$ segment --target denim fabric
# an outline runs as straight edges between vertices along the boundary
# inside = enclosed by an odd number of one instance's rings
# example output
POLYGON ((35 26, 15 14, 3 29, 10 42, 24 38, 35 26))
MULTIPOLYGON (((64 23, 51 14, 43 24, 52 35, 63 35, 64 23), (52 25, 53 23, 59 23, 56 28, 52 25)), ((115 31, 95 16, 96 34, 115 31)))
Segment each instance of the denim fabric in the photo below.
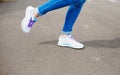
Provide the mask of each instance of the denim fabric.
POLYGON ((86 0, 48 0, 47 2, 42 5, 41 4, 38 8, 39 15, 41 16, 45 14, 50 11, 64 7, 69 6, 68 12, 67 12, 65 21, 62 32, 66 34, 68 34, 72 32, 72 29, 75 22, 78 16, 85 1, 86 0))

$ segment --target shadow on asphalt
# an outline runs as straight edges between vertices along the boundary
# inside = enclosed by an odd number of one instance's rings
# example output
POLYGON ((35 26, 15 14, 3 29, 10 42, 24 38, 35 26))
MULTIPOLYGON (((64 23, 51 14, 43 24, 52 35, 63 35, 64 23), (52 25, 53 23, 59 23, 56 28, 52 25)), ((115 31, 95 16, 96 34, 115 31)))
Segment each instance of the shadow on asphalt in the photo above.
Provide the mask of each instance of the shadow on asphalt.
POLYGON ((117 38, 110 40, 99 40, 87 41, 83 42, 86 46, 91 47, 96 47, 109 48, 120 48, 120 37, 118 38, 117 38))
MULTIPOLYGON (((118 38, 117 38, 110 40, 99 40, 85 41, 81 43, 85 44, 86 48, 87 46, 90 47, 95 47, 108 48, 120 48, 120 37, 118 38)), ((39 43, 38 45, 56 45, 58 41, 56 40, 49 40, 51 41, 47 41, 39 43)))
POLYGON ((49 40, 51 41, 47 41, 39 43, 39 45, 56 45, 58 41, 59 40, 49 40))

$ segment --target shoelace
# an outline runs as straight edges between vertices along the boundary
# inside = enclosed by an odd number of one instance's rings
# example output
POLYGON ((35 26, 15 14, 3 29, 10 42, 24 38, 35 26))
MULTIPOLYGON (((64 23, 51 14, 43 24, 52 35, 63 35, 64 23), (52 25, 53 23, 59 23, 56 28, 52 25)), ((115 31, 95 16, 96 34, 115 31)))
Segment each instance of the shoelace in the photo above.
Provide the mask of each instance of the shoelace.
POLYGON ((69 38, 76 42, 78 42, 71 36, 73 35, 68 35, 69 38))
POLYGON ((31 28, 36 21, 34 19, 33 21, 31 17, 28 25, 28 27, 30 27, 31 28))

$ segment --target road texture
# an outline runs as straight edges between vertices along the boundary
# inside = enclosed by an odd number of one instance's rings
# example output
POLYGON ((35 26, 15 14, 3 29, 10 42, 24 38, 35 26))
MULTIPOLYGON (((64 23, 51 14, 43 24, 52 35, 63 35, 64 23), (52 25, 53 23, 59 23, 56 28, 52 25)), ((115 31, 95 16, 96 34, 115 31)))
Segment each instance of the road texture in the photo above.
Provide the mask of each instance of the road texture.
POLYGON ((43 3, 48 0, 17 0, 14 2, 8 2, 0 3, 0 75, 120 75, 120 0, 88 0, 84 6, 84 7, 81 13, 78 18, 73 30, 73 35, 76 39, 84 44, 85 44, 85 49, 79 50, 72 49, 70 48, 58 47, 57 45, 57 41, 63 25, 66 11, 67 11, 67 7, 47 13, 46 15, 42 16, 34 26, 29 34, 26 34, 22 32, 20 24, 24 16, 24 11, 27 6, 30 5, 37 7, 39 5, 43 3))

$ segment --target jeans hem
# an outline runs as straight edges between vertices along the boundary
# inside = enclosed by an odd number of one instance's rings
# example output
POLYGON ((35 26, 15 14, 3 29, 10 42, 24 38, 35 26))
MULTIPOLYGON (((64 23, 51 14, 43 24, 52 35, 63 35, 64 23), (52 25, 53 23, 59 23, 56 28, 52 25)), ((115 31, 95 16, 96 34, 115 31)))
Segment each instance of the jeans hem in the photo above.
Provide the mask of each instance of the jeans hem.
POLYGON ((69 35, 73 32, 71 31, 69 32, 63 31, 60 33, 69 35))

